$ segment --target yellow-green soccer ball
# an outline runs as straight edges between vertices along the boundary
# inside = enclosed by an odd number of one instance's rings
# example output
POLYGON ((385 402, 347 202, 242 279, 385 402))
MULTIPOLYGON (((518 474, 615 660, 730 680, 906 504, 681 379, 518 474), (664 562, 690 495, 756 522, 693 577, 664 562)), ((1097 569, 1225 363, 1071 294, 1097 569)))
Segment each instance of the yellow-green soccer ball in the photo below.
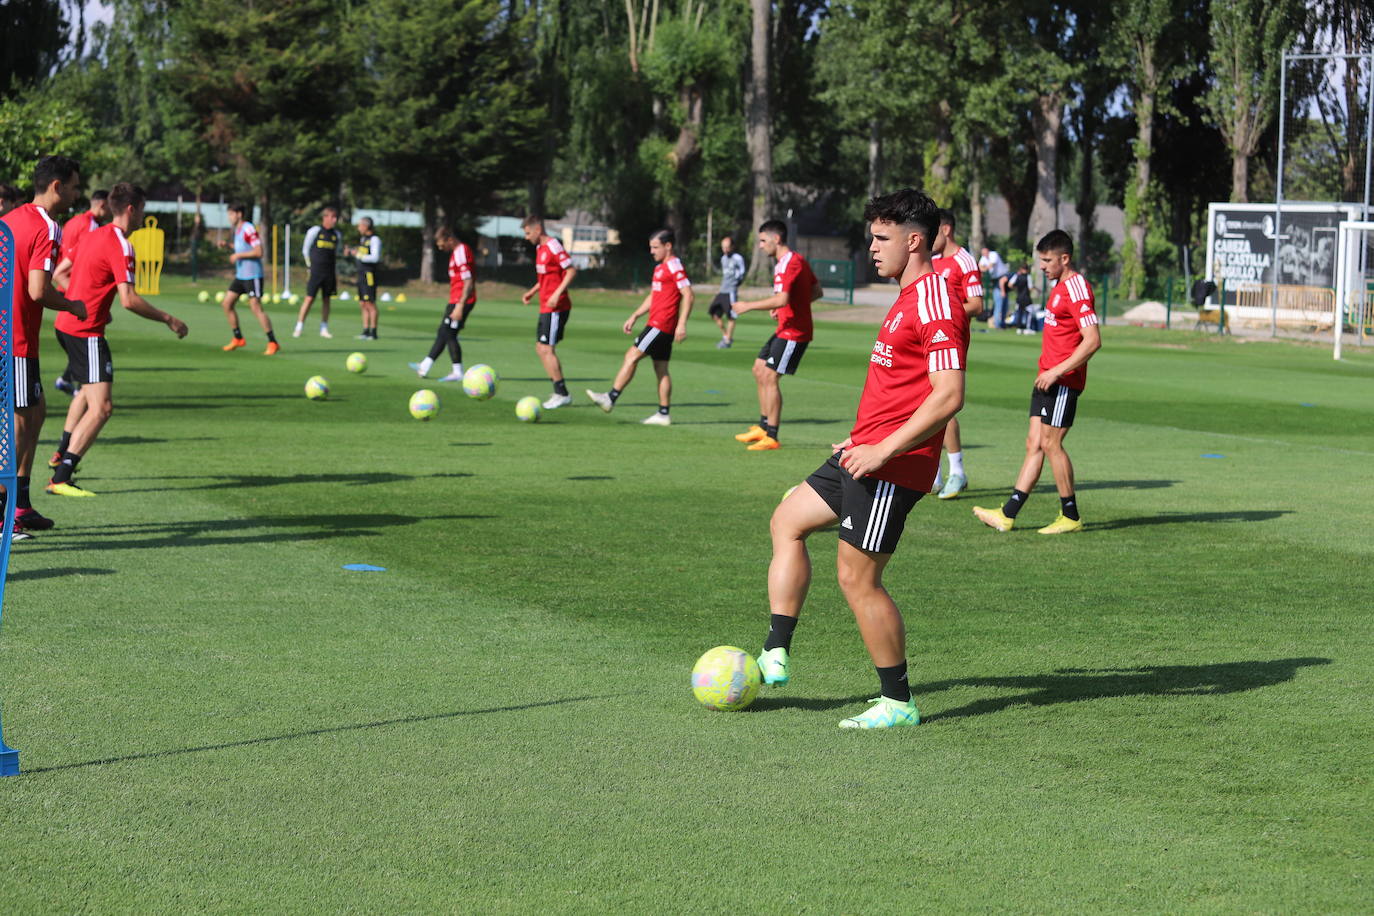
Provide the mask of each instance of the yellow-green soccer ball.
POLYGON ((225 291, 221 290, 216 292, 214 297, 216 302, 222 302, 225 297, 225 291))
POLYGON ((327 398, 329 391, 329 385, 326 378, 317 375, 310 378, 305 384, 304 388, 307 398, 314 400, 321 400, 327 398))
POLYGON ((201 290, 198 295, 198 301, 202 303, 207 303, 210 299, 210 294, 208 290, 201 290))
POLYGON ((463 387, 466 394, 471 397, 478 400, 488 400, 496 393, 498 380, 495 371, 487 364, 478 364, 468 368, 463 377, 463 387))
POLYGON ((542 414, 542 407, 538 398, 534 396, 525 396, 518 401, 515 408, 516 417, 523 422, 537 422, 542 414))
POLYGON ((409 410, 412 416, 419 420, 426 421, 438 414, 440 407, 439 399, 434 391, 427 389, 422 389, 414 393, 409 400, 409 410))
POLYGON ((761 673, 754 656, 735 646, 719 646, 708 651, 697 660, 692 673, 692 686, 695 697, 706 708, 722 711, 735 711, 744 709, 752 703, 760 690, 762 679, 761 673))
POLYGON ((356 373, 361 373, 365 371, 367 367, 367 359, 366 355, 360 352, 355 352, 346 357, 346 368, 349 372, 356 373))
POLYGON ((282 300, 279 294, 272 294, 270 297, 270 302, 273 304, 280 304, 282 300))

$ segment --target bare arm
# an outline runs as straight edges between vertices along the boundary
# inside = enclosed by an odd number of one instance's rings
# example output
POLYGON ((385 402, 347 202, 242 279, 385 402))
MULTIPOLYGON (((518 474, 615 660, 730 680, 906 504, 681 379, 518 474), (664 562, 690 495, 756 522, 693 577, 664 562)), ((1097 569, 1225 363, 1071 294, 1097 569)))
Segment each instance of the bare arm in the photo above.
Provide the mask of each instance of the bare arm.
POLYGON ((964 308, 965 312, 971 317, 979 315, 982 313, 984 306, 984 296, 977 296, 975 297, 970 297, 965 301, 964 308))
POLYGON ((117 286, 122 306, 126 309, 146 319, 166 324, 179 338, 184 338, 188 331, 186 324, 173 316, 153 306, 145 299, 134 291, 132 286, 127 283, 121 283, 117 286))
POLYGON ((73 261, 69 258, 63 257, 52 275, 52 283, 59 290, 65 292, 70 284, 71 274, 73 266, 73 261))
POLYGON ((738 314, 748 311, 779 308, 785 306, 788 301, 787 292, 780 292, 761 300, 749 302, 736 302, 733 307, 734 311, 738 314))
POLYGON ((577 268, 573 267, 569 267, 564 273, 563 277, 559 285, 552 295, 550 300, 557 302, 566 292, 577 275, 577 268))
POLYGON ((908 451, 943 427, 963 406, 965 383, 965 372, 961 370, 946 370, 929 374, 932 392, 904 424, 878 444, 852 446, 847 444, 839 462, 857 480, 878 470, 894 456, 908 451))
POLYGON ((85 319, 87 315, 84 303, 78 300, 69 300, 52 285, 52 277, 44 270, 30 270, 28 277, 28 297, 46 309, 69 312, 79 319, 85 319))
POLYGON ((642 302, 622 325, 622 329, 624 333, 629 334, 633 333, 633 328, 638 318, 648 312, 651 306, 652 292, 646 296, 642 302))
POLYGON ((693 288, 689 286, 682 290, 682 302, 679 310, 678 321, 674 338, 676 342, 682 342, 687 337, 687 323, 694 304, 695 297, 693 288))
POLYGON ((1099 325, 1094 324, 1081 328, 1082 340, 1069 357, 1055 366, 1040 373, 1035 380, 1034 387, 1045 392, 1065 374, 1087 363, 1091 357, 1101 346, 1099 325))

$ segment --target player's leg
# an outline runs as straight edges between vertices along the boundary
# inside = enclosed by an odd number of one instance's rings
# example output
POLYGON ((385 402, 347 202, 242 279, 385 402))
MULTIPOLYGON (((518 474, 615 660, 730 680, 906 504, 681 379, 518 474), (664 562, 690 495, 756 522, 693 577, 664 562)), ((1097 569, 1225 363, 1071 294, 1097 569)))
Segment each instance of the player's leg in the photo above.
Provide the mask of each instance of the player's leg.
POLYGON ((948 454, 949 464, 949 476, 941 487, 937 473, 936 490, 940 499, 944 500, 957 498, 967 487, 967 479, 963 462, 960 426, 958 418, 954 417, 949 420, 945 430, 944 447, 948 454))
POLYGON ((303 331, 304 324, 314 303, 315 295, 313 291, 317 286, 312 278, 309 284, 307 293, 301 307, 298 312, 297 320, 292 335, 295 338, 299 338, 303 331))
POLYGON ((1042 421, 1038 414, 1039 398, 1033 394, 1026 444, 1026 452, 1012 493, 1001 508, 989 509, 973 506, 973 513, 988 526, 1000 531, 1010 531, 1014 525, 1015 519, 1033 490, 1042 473, 1045 456, 1042 446, 1043 438, 1041 433, 1042 421))
POLYGON ((647 354, 636 344, 628 348, 623 358, 622 363, 614 378, 611 388, 605 392, 598 392, 592 389, 586 389, 587 397, 605 412, 611 412, 621 394, 635 375, 639 361, 647 354))
POLYGON ((762 426, 765 436, 749 446, 750 450, 761 450, 778 447, 779 426, 782 407, 782 397, 780 387, 780 375, 771 366, 755 364, 755 373, 760 409, 760 415, 763 419, 762 426))
POLYGON ((425 378, 428 372, 435 362, 448 346, 451 340, 456 340, 456 333, 451 325, 449 315, 452 309, 452 304, 447 304, 445 308, 439 324, 436 329, 435 338, 425 358, 417 363, 410 363, 410 367, 415 370, 420 378, 425 378))
POLYGON ((1072 533, 1083 529, 1076 498, 1074 468, 1064 445, 1064 441, 1072 424, 1078 392, 1059 384, 1051 393, 1056 406, 1050 413, 1049 419, 1041 424, 1041 450, 1049 460, 1061 504, 1059 516, 1048 526, 1038 530, 1043 534, 1072 533))
POLYGON ((242 335, 236 304, 241 294, 241 281, 235 280, 226 292, 221 304, 227 321, 232 333, 232 340, 221 349, 231 351, 246 346, 246 341, 242 335))
POLYGON ((728 313, 729 317, 726 323, 725 334, 725 339, 728 347, 732 344, 737 320, 735 312, 731 309, 728 313))
MULTIPOLYGON (((30 490, 31 473, 41 429, 46 416, 46 404, 41 383, 41 369, 37 358, 13 357, 14 375, 14 399, 16 487, 13 495, 16 514, 16 528, 21 532, 50 529, 53 525, 52 521, 38 513, 31 505, 30 490)), ((5 493, 1 506, 10 498, 11 494, 5 493)), ((24 532, 23 537, 31 536, 24 532)))
POLYGON ((92 496, 91 492, 75 485, 72 479, 78 464, 94 443, 98 435, 112 414, 112 382, 106 381, 85 384, 87 408, 74 428, 67 448, 63 450, 62 457, 46 489, 50 493, 69 496, 92 496))
POLYGON ((758 391, 758 397, 760 405, 760 416, 758 422, 743 433, 734 436, 737 441, 745 443, 753 443, 764 439, 768 434, 765 427, 769 420, 763 409, 764 398, 763 389, 765 375, 772 375, 775 383, 776 375, 767 364, 766 360, 771 344, 771 339, 764 346, 755 360, 752 369, 758 391))
POLYGON ((645 425, 671 426, 670 410, 672 383, 669 371, 670 361, 657 353, 650 353, 657 381, 658 405, 657 411, 641 422, 645 425))
POLYGON ((563 339, 569 315, 568 311, 558 312, 540 313, 536 341, 536 352, 553 385, 554 393, 543 405, 546 409, 554 409, 572 404, 572 400, 565 381, 560 360, 556 352, 556 346, 563 339))
POLYGON ((328 326, 331 308, 331 298, 335 293, 335 285, 334 281, 328 281, 320 291, 321 307, 319 333, 321 337, 332 338, 328 326))
POLYGON ((278 352, 280 348, 274 334, 270 318, 261 304, 261 280, 254 280, 255 289, 249 296, 250 308, 269 341, 264 355, 273 355, 278 352))

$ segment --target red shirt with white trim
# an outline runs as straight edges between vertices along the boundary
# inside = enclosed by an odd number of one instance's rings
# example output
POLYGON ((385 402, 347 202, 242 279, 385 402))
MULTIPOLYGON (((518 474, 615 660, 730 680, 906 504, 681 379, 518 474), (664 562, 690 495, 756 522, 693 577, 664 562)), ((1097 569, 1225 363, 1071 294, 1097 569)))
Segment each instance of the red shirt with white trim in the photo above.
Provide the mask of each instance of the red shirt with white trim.
POLYGON ((932 259, 932 268, 948 281, 955 296, 957 306, 963 309, 968 299, 984 296, 981 273, 973 256, 961 246, 952 257, 941 256, 932 259))
POLYGON ((691 287, 691 283, 679 258, 674 256, 665 259, 656 266, 652 276, 652 287, 648 325, 668 334, 674 334, 677 326, 679 308, 684 290, 691 287))
POLYGON ((799 252, 789 250, 787 254, 776 263, 774 270, 774 293, 786 292, 788 303, 774 310, 777 325, 776 336, 782 339, 806 343, 812 339, 813 331, 811 308, 814 290, 818 282, 809 264, 799 252))
POLYGON ((545 242, 537 246, 535 260, 541 313, 568 311, 572 305, 568 292, 564 292, 557 302, 550 301, 561 283, 566 272, 572 265, 572 261, 558 238, 549 237, 545 242))
POLYGON ((52 274, 60 257, 61 229, 43 208, 32 202, 13 209, 2 218, 14 235, 12 326, 12 355, 16 357, 37 358, 39 354, 39 343, 43 307, 29 296, 28 287, 29 273, 36 269, 52 274))
POLYGON ((120 283, 135 284, 135 258, 133 248, 118 226, 110 223, 91 232, 78 249, 67 294, 69 298, 84 301, 88 316, 81 320, 69 313, 59 313, 53 323, 56 330, 77 337, 102 337, 110 320, 111 306, 120 283))
MULTIPOLYGON (((933 391, 929 375, 941 371, 965 371, 969 333, 968 316, 953 300, 947 281, 936 273, 928 273, 903 288, 880 328, 871 353, 867 377, 850 437, 853 444, 877 444, 906 423, 933 391)), ((944 434, 943 427, 910 450, 892 458, 871 476, 909 489, 930 492, 936 476, 944 434)))
MULTIPOLYGON (((1040 372, 1051 368, 1066 360, 1083 340, 1082 329, 1100 323, 1095 311, 1094 294, 1091 285, 1080 273, 1061 278, 1051 291, 1046 308, 1042 338, 1042 350, 1038 365, 1040 372)), ((1058 381, 1067 387, 1082 391, 1086 385, 1087 369, 1085 364, 1061 376, 1058 381)))
MULTIPOLYGON (((451 253, 448 266, 448 272, 450 283, 449 304, 457 304, 463 293, 463 287, 472 277, 472 250, 467 244, 459 241, 451 253)), ((468 296, 463 304, 468 305, 476 304, 476 284, 472 282, 468 296)))
POLYGON ((75 254, 79 244, 85 235, 99 226, 89 210, 73 217, 63 224, 60 250, 62 259, 69 259, 75 262, 75 254))

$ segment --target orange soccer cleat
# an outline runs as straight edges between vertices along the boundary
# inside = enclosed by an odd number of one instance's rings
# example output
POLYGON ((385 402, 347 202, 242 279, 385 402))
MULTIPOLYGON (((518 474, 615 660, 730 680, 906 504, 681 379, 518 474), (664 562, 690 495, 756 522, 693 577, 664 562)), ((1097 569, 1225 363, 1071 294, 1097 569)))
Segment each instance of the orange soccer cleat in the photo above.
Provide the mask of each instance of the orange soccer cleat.
POLYGON ((755 442, 767 437, 766 431, 760 425, 753 425, 744 433, 738 434, 734 437, 738 442, 747 443, 755 442))
POLYGON ((238 337, 234 338, 227 344, 222 347, 223 351, 227 352, 247 346, 245 338, 238 337))
POLYGON ((269 356, 274 355, 280 351, 280 345, 275 341, 269 341, 264 354, 269 356))

